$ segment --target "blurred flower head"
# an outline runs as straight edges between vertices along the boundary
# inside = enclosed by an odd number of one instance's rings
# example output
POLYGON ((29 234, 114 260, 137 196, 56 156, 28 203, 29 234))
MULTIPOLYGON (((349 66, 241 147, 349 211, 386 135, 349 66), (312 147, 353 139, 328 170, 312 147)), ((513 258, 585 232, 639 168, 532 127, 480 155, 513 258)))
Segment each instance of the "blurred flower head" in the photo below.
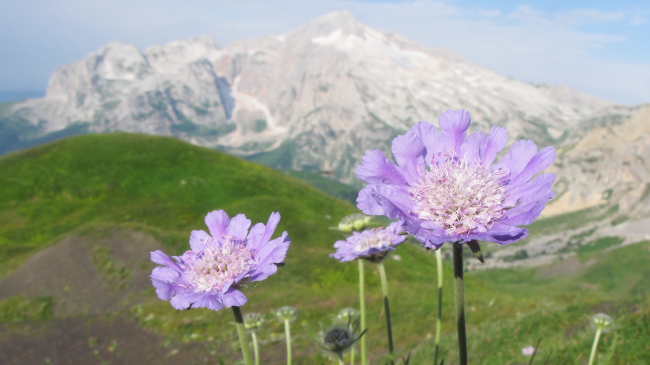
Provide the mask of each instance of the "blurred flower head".
POLYGON ((393 164, 378 150, 367 151, 356 171, 356 176, 368 184, 358 195, 358 207, 363 213, 371 215, 384 215, 391 219, 401 219, 405 230, 427 247, 437 249, 445 242, 491 241, 501 244, 508 244, 525 238, 528 234, 527 230, 518 226, 530 224, 539 216, 545 205, 554 195, 551 186, 555 179, 555 174, 538 174, 552 164, 556 156, 554 147, 547 147, 538 152, 537 147, 532 141, 524 140, 516 142, 498 163, 494 163, 498 153, 507 143, 507 133, 505 129, 494 126, 488 135, 480 131, 466 135, 471 121, 469 112, 448 110, 439 117, 440 131, 428 122, 420 122, 405 134, 393 139, 392 151, 398 165, 393 164))
POLYGON ((249 313, 245 314, 243 319, 244 321, 244 326, 246 330, 252 331, 256 331, 260 329, 266 321, 265 317, 262 314, 253 312, 254 313, 249 313))
POLYGON ((523 355, 526 356, 531 356, 535 353, 535 349, 533 346, 529 346, 521 349, 523 355))
POLYGON ((225 307, 240 306, 246 303, 247 299, 239 289, 248 281, 261 281, 277 271, 277 265, 283 261, 289 248, 290 240, 286 232, 276 239, 270 239, 280 219, 280 213, 272 213, 266 225, 258 223, 249 230, 251 221, 241 214, 231 219, 222 209, 208 214, 205 218, 210 234, 203 231, 192 231, 190 238, 190 250, 179 257, 174 256, 173 260, 163 252, 158 250, 151 253, 151 261, 162 266, 156 267, 150 275, 159 299, 168 300, 175 309, 184 309, 204 307, 216 311, 225 307))
POLYGON ((345 233, 349 233, 353 231, 359 231, 370 226, 372 219, 372 217, 362 214, 356 213, 343 218, 338 225, 338 230, 339 230, 345 233))
POLYGON ((281 322, 290 321, 290 322, 294 321, 299 313, 299 310, 291 306, 283 306, 273 312, 276 317, 277 320, 281 322))
POLYGON ((593 315, 590 319, 592 326, 592 327, 596 327, 594 328, 603 332, 608 332, 613 328, 611 328, 613 324, 613 319, 609 316, 605 314, 601 313, 598 313, 593 315))
POLYGON ((318 345, 329 354, 343 360, 343 355, 352 348, 353 344, 358 341, 365 332, 355 338, 355 334, 358 327, 352 329, 348 326, 332 326, 321 334, 318 345))
POLYGON ((364 259, 375 262, 383 260, 390 251, 394 251, 396 246, 403 242, 408 237, 399 234, 403 231, 399 222, 394 222, 385 228, 375 228, 366 230, 360 233, 356 232, 345 240, 337 241, 333 246, 338 250, 333 254, 328 255, 342 262, 351 261, 357 259, 364 259))

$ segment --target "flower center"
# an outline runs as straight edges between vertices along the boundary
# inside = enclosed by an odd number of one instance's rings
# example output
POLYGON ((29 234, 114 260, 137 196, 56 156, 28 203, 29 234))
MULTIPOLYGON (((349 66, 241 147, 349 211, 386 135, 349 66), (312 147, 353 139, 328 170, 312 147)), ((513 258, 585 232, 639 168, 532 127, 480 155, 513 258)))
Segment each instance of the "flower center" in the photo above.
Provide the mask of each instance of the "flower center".
POLYGON ((189 263, 189 270, 186 271, 185 281, 192 285, 196 293, 211 292, 222 290, 226 283, 230 283, 243 273, 247 271, 252 267, 254 263, 252 255, 246 248, 243 241, 227 239, 219 248, 214 245, 208 245, 208 247, 199 253, 193 262, 189 263))
POLYGON ((370 248, 381 248, 385 246, 389 246, 392 242, 391 235, 383 231, 379 230, 373 230, 373 234, 370 236, 365 236, 360 238, 355 247, 355 251, 362 252, 370 248))
POLYGON ((410 191, 416 204, 415 212, 421 220, 434 222, 449 234, 461 235, 468 234, 473 230, 485 233, 496 221, 504 216, 503 202, 505 198, 505 188, 500 183, 500 171, 491 172, 478 164, 468 164, 466 160, 450 158, 440 166, 432 164, 431 170, 425 172, 416 185, 410 191))

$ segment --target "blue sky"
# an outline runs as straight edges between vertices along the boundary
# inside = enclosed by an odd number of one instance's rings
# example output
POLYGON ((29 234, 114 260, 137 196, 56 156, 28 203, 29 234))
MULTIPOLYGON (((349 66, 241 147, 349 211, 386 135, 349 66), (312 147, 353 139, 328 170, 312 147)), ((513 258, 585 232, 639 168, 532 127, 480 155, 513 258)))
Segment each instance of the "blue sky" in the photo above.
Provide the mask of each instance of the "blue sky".
POLYGON ((212 35, 223 47, 234 39, 284 33, 330 11, 349 10, 361 22, 374 28, 396 32, 431 47, 443 47, 455 49, 472 62, 505 75, 531 82, 563 85, 616 102, 629 104, 650 102, 650 1, 520 1, 514 0, 494 1, 460 0, 453 1, 285 0, 214 1, 202 0, 173 1, 169 0, 59 0, 55 1, 29 0, 17 1, 2 0, 2 11, 0 15, 0 91, 45 90, 49 76, 55 67, 81 58, 109 41, 116 40, 134 44, 140 48, 203 34, 212 35))

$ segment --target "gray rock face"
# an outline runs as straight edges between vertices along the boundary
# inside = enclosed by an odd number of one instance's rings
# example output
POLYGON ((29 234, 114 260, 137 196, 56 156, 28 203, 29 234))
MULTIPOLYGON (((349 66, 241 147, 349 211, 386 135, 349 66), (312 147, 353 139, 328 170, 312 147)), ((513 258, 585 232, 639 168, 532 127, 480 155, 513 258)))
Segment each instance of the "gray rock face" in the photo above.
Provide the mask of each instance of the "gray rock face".
POLYGON ((392 33, 373 29, 359 23, 346 11, 326 15, 283 35, 236 41, 222 49, 209 37, 200 37, 149 48, 142 52, 132 45, 112 42, 77 62, 58 68, 51 77, 45 98, 29 100, 13 106, 12 113, 40 127, 41 134, 60 130, 75 122, 88 123, 90 130, 97 132, 124 131, 175 136, 203 146, 222 149, 276 167, 331 171, 342 182, 358 183, 353 171, 366 149, 378 149, 388 153, 392 138, 404 132, 418 121, 427 120, 437 125, 437 117, 447 109, 468 109, 474 121, 473 128, 488 131, 493 124, 508 128, 511 142, 521 138, 532 139, 540 145, 568 146, 576 143, 593 128, 619 124, 638 111, 638 107, 623 107, 559 86, 535 85, 503 76, 473 64, 451 50, 428 50, 423 45, 392 33))

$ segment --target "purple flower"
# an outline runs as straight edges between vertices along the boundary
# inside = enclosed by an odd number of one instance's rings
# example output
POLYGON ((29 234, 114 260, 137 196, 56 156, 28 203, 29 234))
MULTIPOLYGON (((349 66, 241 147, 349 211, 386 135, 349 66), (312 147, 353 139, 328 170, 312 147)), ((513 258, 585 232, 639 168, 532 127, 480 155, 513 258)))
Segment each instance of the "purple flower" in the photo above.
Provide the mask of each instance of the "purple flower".
POLYGON ((555 179, 555 174, 542 174, 534 176, 551 165, 555 158, 555 148, 547 147, 538 152, 537 147, 531 140, 521 140, 516 142, 498 163, 494 163, 497 153, 506 145, 507 133, 503 128, 493 127, 487 136, 481 131, 466 135, 471 120, 468 111, 449 111, 439 117, 441 132, 427 122, 420 122, 405 134, 393 139, 392 150, 398 167, 377 150, 367 151, 356 171, 356 175, 368 184, 359 194, 357 200, 359 209, 370 215, 385 215, 391 219, 400 219, 406 231, 414 236, 427 247, 437 249, 445 242, 465 242, 480 240, 495 242, 503 245, 525 238, 528 234, 527 230, 518 226, 530 224, 539 216, 545 205, 554 195, 551 186, 555 179))
POLYGON ((151 261, 164 267, 155 267, 151 276, 158 297, 163 300, 171 300, 171 305, 177 309, 183 309, 203 307, 216 311, 225 307, 240 306, 246 303, 247 299, 239 289, 247 281, 261 281, 277 271, 276 263, 282 262, 286 255, 290 242, 286 232, 274 240, 270 239, 280 219, 280 213, 272 213, 266 226, 259 222, 248 232, 251 222, 242 213, 231 219, 222 209, 210 213, 204 218, 211 234, 201 231, 192 231, 190 238, 191 249, 179 257, 173 257, 175 261, 159 249, 151 253, 151 261))
POLYGON ((333 245, 337 250, 337 252, 328 256, 337 259, 341 262, 351 261, 357 259, 364 259, 375 262, 383 260, 390 251, 394 251, 396 246, 403 242, 407 236, 398 234, 403 231, 400 222, 394 222, 385 228, 377 228, 365 230, 361 233, 355 232, 344 241, 338 241, 333 245))

